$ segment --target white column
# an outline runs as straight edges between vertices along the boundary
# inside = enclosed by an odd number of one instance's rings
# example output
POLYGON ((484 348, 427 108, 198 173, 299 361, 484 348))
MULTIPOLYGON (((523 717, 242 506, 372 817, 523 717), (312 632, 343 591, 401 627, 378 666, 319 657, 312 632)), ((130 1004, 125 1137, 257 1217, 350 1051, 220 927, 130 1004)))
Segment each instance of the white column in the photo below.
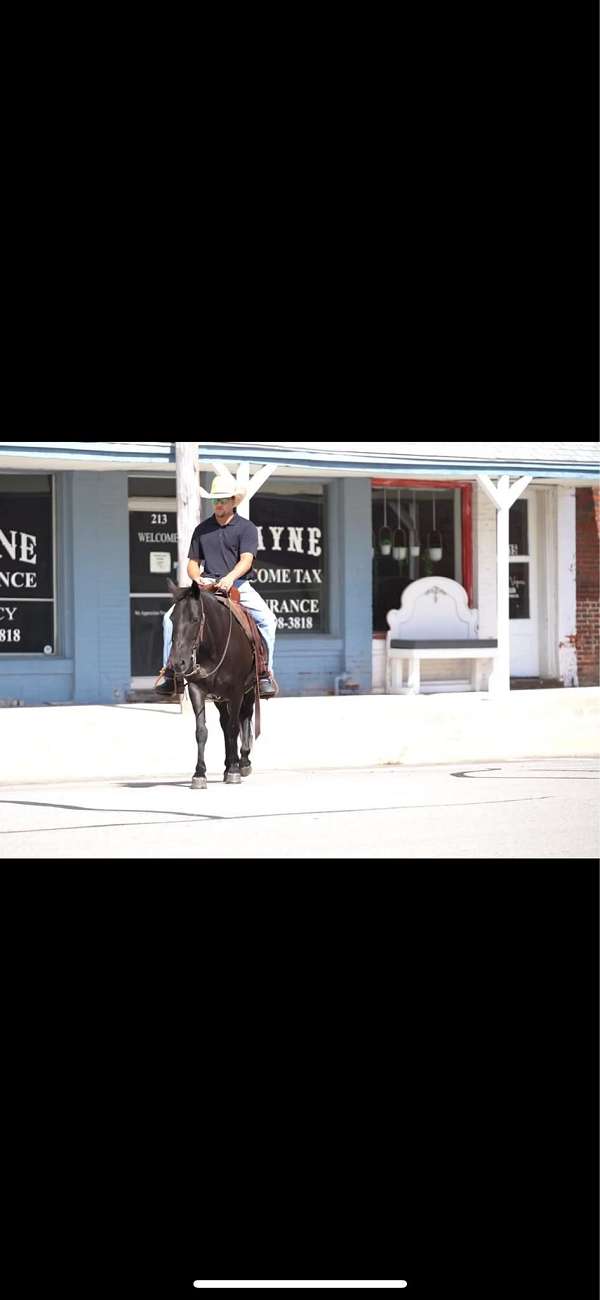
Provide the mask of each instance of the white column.
POLYGON ((557 586, 558 624, 558 649, 559 675, 565 687, 578 686, 578 674, 576 644, 576 492, 574 487, 566 486, 557 488, 558 504, 557 516, 558 530, 558 582, 557 586))
POLYGON ((175 443, 176 456, 177 529, 178 533, 178 568, 177 583, 182 586, 189 585, 187 574, 187 560, 192 533, 200 521, 200 488, 198 454, 198 443, 188 441, 175 443))
POLYGON ((502 476, 498 483, 499 501, 497 512, 497 628, 498 652, 494 669, 494 693, 502 695, 510 692, 510 625, 509 602, 509 509, 508 498, 509 480, 508 476, 502 476))
POLYGON ((497 515, 496 563, 497 569, 497 632, 498 650, 494 668, 490 682, 490 689, 495 696, 507 696, 510 691, 510 640, 509 585, 509 512, 512 505, 526 489, 531 481, 532 476, 522 476, 511 487, 509 475, 501 475, 495 486, 487 474, 477 474, 477 479, 484 491, 496 507, 497 515))
POLYGON ((250 519, 250 496, 248 491, 250 478, 250 465, 247 461, 239 464, 236 476, 237 482, 240 488, 244 488, 247 493, 237 508, 237 512, 242 518, 250 519))

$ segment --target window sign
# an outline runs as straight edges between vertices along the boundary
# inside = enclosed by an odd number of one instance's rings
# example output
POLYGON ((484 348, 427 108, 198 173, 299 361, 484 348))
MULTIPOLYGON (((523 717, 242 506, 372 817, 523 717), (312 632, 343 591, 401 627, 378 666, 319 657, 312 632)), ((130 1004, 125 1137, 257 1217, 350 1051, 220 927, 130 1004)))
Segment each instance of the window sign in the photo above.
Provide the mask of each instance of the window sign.
POLYGON ((263 492, 259 492, 251 501, 250 515, 258 530, 258 548, 255 566, 258 577, 254 585, 276 616, 278 633, 322 633, 328 631, 326 496, 323 484, 312 484, 304 490, 282 482, 263 492))
POLYGON ((47 475, 1 475, 0 480, 0 654, 55 654, 53 523, 52 477, 47 475))
MULTIPOLYGON (((513 620, 526 620, 530 618, 530 576, 529 558, 521 563, 509 563, 509 617, 513 620)), ((529 530, 528 511, 528 502, 526 498, 521 498, 514 503, 509 512, 509 556, 529 557, 528 534, 529 530)))
POLYGON ((509 563, 509 615, 511 619, 530 619, 530 599, 529 586, 530 576, 528 563, 509 563))

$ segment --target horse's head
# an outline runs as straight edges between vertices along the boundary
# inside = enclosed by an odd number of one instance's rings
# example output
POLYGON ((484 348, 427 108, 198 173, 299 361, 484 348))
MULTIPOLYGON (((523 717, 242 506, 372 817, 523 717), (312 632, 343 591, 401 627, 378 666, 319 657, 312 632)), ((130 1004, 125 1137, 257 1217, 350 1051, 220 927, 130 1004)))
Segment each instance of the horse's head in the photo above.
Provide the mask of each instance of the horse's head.
POLYGON ((169 588, 175 604, 171 617, 173 625, 173 638, 171 655, 175 675, 189 675, 194 669, 194 650, 200 638, 204 613, 202 596, 195 581, 191 587, 179 588, 168 579, 169 588))

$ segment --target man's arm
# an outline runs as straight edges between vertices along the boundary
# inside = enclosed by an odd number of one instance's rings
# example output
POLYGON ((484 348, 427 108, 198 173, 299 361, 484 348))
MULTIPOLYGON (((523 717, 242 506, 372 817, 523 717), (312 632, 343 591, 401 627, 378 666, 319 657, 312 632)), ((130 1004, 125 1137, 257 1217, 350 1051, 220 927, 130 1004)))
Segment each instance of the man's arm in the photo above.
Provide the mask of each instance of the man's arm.
POLYGON ((194 581, 200 583, 204 566, 204 562, 199 562, 193 559, 188 560, 187 570, 188 576, 194 581))

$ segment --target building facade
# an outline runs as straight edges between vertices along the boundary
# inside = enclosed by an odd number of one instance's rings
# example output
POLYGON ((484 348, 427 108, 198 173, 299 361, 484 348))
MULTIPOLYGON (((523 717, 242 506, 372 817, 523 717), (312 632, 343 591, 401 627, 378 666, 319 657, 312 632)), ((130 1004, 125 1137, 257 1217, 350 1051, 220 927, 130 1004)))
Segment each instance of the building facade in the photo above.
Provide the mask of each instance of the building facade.
MULTIPOLYGON (((282 695, 327 694, 351 687, 361 692, 383 691, 386 611, 399 605, 403 590, 416 578, 438 574, 459 580, 479 614, 479 637, 495 637, 498 629, 498 492, 503 484, 518 494, 508 510, 509 674, 513 682, 543 679, 569 686, 598 684, 598 540, 600 512, 598 445, 593 443, 286 443, 212 442, 206 439, 198 443, 198 470, 206 490, 216 469, 225 467, 250 484, 249 498, 242 508, 258 526, 257 586, 276 614, 278 627, 275 668, 282 695)), ((175 443, 44 442, 32 436, 28 441, 0 442, 0 701, 34 703, 117 703, 150 686, 162 663, 162 618, 170 603, 166 577, 176 578, 177 538, 175 443)), ((464 662, 450 660, 423 665, 423 690, 465 690, 464 662)))

